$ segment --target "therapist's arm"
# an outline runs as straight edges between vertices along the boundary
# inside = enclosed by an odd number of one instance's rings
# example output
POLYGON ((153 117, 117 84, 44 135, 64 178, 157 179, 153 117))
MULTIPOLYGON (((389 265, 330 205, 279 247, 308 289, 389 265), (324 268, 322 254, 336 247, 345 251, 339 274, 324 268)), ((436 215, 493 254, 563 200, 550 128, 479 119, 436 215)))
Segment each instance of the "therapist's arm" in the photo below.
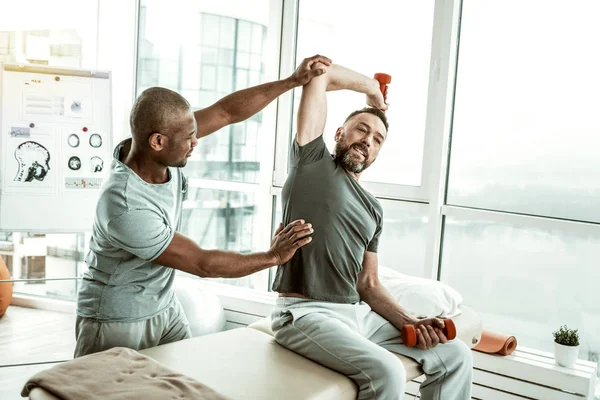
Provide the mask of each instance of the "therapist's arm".
POLYGON ((296 220, 287 225, 284 229, 279 228, 272 241, 271 248, 266 252, 243 254, 235 252, 219 250, 206 250, 201 248, 191 239, 181 234, 176 232, 170 243, 160 256, 153 261, 157 264, 180 270, 201 277, 220 278, 236 278, 245 276, 276 265, 280 265, 288 261, 297 249, 311 242, 312 227, 310 223, 306 223, 302 220, 296 220))
POLYGON ((275 99, 289 90, 307 83, 313 78, 325 73, 324 69, 312 68, 314 63, 321 63, 325 65, 330 65, 332 60, 319 54, 309 58, 304 59, 292 75, 287 78, 237 91, 225 97, 208 107, 194 112, 197 125, 197 137, 201 138, 217 131, 225 126, 245 120, 259 112, 275 99))

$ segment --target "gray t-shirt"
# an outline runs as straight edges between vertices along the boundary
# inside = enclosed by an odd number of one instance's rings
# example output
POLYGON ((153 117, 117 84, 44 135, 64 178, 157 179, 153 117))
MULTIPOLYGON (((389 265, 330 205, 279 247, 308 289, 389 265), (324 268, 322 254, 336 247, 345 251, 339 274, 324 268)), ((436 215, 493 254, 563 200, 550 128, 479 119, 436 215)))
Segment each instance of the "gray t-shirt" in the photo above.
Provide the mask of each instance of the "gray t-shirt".
POLYGON ((164 184, 151 184, 144 181, 134 172, 120 161, 124 141, 116 147, 108 178, 102 187, 96 211, 92 235, 86 260, 89 270, 84 274, 78 296, 77 315, 104 321, 132 322, 150 318, 165 309, 174 298, 172 286, 175 270, 152 262, 168 247, 181 222, 182 204, 188 188, 180 168, 169 168, 170 179, 164 184))
POLYGON ((303 219, 312 224, 314 229, 312 242, 298 250, 290 261, 278 267, 272 290, 282 293, 298 293, 313 299, 347 303, 359 302, 360 297, 356 289, 357 278, 362 269, 362 262, 366 251, 376 252, 383 221, 383 210, 377 199, 367 191, 341 167, 336 164, 332 156, 328 151, 322 136, 301 147, 294 139, 290 157, 290 172, 282 191, 283 219, 284 225, 296 219, 303 219))

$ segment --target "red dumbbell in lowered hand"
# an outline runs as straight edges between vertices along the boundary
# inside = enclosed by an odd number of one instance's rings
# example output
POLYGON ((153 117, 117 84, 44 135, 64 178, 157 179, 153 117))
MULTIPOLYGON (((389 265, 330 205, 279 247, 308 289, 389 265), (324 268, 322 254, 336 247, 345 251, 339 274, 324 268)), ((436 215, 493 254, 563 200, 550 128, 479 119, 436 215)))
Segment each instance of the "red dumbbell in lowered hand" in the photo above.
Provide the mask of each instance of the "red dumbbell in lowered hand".
MULTIPOLYGON (((414 325, 410 324, 411 325, 404 325, 401 330, 401 336, 404 344, 408 347, 414 347, 417 343, 417 334, 416 329, 414 325)), ((456 328, 454 322, 450 319, 444 319, 444 327, 442 331, 448 340, 452 340, 456 338, 456 328)))

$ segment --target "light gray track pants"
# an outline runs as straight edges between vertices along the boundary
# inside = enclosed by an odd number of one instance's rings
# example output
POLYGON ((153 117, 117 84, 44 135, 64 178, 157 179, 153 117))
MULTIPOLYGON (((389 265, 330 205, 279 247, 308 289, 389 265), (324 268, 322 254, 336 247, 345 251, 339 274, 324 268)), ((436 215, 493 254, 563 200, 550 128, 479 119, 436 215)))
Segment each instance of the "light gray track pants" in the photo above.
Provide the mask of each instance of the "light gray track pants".
POLYGON ((333 303, 286 297, 280 297, 272 314, 272 327, 276 341, 285 347, 331 369, 347 376, 357 384, 359 391, 357 399, 400 400, 405 392, 406 374, 403 364, 392 352, 404 355, 417 361, 422 365, 427 378, 421 386, 421 399, 426 400, 470 400, 472 379, 472 357, 470 349, 458 339, 439 345, 432 349, 426 350, 403 346, 399 330, 374 311, 364 302, 352 304, 333 303))

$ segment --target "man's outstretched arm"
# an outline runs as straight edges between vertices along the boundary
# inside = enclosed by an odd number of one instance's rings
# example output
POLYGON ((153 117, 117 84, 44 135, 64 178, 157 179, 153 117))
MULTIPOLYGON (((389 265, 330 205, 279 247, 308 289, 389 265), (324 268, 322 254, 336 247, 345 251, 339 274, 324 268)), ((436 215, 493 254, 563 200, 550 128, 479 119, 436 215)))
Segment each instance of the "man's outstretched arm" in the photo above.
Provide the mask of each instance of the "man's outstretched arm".
POLYGON ((313 69, 326 70, 326 73, 316 76, 303 86, 301 99, 297 117, 297 141, 300 146, 306 145, 323 133, 327 116, 327 106, 326 91, 349 89, 367 95, 367 104, 384 110, 388 109, 380 90, 378 81, 339 65, 333 64, 329 66, 321 63, 313 63, 313 69))
POLYGON ((259 112, 280 95, 295 87, 304 85, 314 77, 327 72, 323 69, 316 69, 311 67, 317 62, 327 66, 331 64, 331 60, 323 56, 317 55, 304 60, 292 75, 288 78, 255 86, 250 88, 237 91, 225 97, 208 107, 194 112, 197 125, 197 137, 200 138, 208 135, 230 124, 240 122, 259 112))
POLYGON ((297 220, 290 223, 284 228, 280 225, 272 241, 271 247, 268 252, 243 254, 229 251, 215 250, 206 250, 199 247, 194 241, 177 232, 167 247, 154 262, 157 264, 176 269, 201 277, 213 277, 234 278, 246 276, 264 269, 287 262, 299 248, 311 242, 312 226, 303 220, 297 220))
POLYGON ((366 302, 372 309, 387 320, 400 331, 405 324, 415 324, 419 348, 424 349, 434 347, 439 343, 444 343, 448 340, 441 331, 444 325, 440 319, 435 318, 431 318, 420 320, 401 307, 382 285, 378 278, 378 258, 377 253, 366 251, 363 261, 363 268, 358 278, 357 287, 361 300, 366 302))

